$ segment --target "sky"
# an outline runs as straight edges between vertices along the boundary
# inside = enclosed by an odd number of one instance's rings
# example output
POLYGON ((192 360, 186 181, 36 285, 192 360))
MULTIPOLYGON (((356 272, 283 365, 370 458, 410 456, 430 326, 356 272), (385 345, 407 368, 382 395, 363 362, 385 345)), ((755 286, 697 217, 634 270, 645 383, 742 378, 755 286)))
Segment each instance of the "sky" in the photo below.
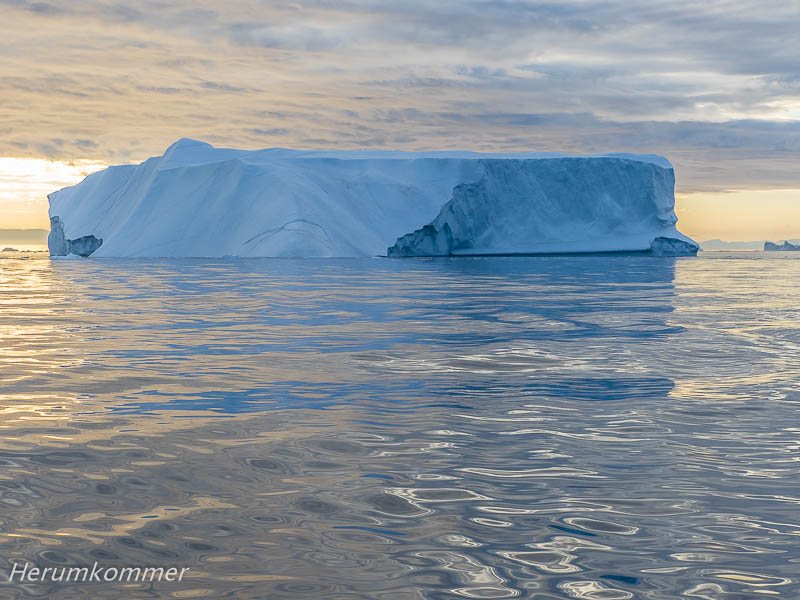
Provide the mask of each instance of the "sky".
POLYGON ((161 153, 176 139, 189 137, 228 147, 463 149, 483 151, 650 152, 667 156, 676 168, 679 228, 701 240, 716 237, 732 240, 800 238, 800 9, 794 1, 563 0, 558 1, 490 0, 317 0, 289 2, 250 0, 140 0, 134 3, 109 0, 0 0, 0 228, 48 227, 46 194, 106 165, 136 162, 161 153))

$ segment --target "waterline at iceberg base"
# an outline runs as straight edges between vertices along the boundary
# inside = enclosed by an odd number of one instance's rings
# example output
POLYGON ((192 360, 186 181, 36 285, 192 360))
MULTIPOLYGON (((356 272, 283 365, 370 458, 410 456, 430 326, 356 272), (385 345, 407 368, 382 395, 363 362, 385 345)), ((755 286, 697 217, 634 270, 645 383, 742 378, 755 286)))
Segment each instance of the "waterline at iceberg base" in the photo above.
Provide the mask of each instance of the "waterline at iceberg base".
POLYGON ((203 142, 182 139, 161 155, 137 165, 115 166, 91 175, 79 184, 50 194, 50 254, 107 257, 338 257, 644 252, 662 255, 695 255, 700 246, 677 230, 674 208, 674 170, 667 159, 653 155, 568 156, 550 153, 485 154, 468 152, 304 151, 278 148, 254 151, 215 148, 203 142))

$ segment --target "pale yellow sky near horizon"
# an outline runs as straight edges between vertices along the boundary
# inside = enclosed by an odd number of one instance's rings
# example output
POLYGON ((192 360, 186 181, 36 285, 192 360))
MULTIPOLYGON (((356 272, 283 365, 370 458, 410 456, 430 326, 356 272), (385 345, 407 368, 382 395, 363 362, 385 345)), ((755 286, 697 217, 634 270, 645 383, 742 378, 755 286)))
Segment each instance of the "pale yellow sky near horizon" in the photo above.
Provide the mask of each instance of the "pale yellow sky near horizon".
MULTIPOLYGON (((729 241, 778 240, 800 238, 800 189, 776 189, 772 190, 736 190, 725 192, 676 193, 676 211, 681 231, 699 241, 716 238, 729 241)), ((0 157, 0 229, 49 229, 47 194, 60 188, 78 183, 88 174, 106 167, 105 163, 88 159, 66 162, 41 159, 0 157)))
POLYGON ((31 158, 0 157, 0 229, 49 229, 48 207, 47 194, 67 186, 76 184, 89 174, 107 167, 105 163, 91 160, 59 161, 31 158))

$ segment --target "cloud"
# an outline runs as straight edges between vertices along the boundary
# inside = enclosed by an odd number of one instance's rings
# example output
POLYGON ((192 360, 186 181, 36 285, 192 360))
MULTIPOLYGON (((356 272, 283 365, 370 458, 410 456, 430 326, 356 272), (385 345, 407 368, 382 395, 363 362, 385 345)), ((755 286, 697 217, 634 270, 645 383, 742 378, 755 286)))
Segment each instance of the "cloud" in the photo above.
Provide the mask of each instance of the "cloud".
POLYGON ((246 88, 236 86, 228 84, 209 81, 204 81, 199 84, 203 89, 218 91, 236 93, 247 92, 246 88))
POLYGON ((11 130, 0 137, 0 155, 98 159, 111 162, 138 160, 159 153, 176 138, 188 136, 227 146, 258 146, 277 136, 286 145, 354 148, 390 145, 407 149, 558 150, 573 152, 639 151, 665 153, 677 166, 682 191, 782 185, 799 188, 800 50, 795 42, 800 16, 790 4, 718 0, 606 0, 602 1, 454 0, 450 2, 361 0, 301 0, 286 4, 232 0, 222 4, 208 0, 143 0, 132 5, 112 0, 0 0, 4 8, 4 39, 0 41, 0 78, 3 82, 3 125, 11 130))
POLYGON ((63 9, 48 3, 42 2, 36 2, 28 4, 26 8, 32 12, 41 14, 50 15, 59 15, 66 14, 67 11, 63 9))
POLYGON ((253 134, 259 136, 287 136, 292 134, 292 130, 280 128, 262 129, 255 128, 248 131, 253 134))

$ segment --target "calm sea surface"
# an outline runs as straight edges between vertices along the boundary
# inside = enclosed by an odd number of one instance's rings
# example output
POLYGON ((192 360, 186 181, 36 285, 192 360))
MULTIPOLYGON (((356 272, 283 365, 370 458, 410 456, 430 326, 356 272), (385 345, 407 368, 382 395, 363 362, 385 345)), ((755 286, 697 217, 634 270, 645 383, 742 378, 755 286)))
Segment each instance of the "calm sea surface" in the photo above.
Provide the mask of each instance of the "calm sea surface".
POLYGON ((800 598, 800 256, 789 253, 707 253, 700 258, 591 257, 323 260, 49 260, 42 254, 2 253, 0 268, 0 598, 99 599, 182 598, 423 600, 469 598, 606 599, 731 599, 800 598), (7 582, 14 561, 42 568, 81 565, 189 567, 183 582, 140 584, 7 582))

